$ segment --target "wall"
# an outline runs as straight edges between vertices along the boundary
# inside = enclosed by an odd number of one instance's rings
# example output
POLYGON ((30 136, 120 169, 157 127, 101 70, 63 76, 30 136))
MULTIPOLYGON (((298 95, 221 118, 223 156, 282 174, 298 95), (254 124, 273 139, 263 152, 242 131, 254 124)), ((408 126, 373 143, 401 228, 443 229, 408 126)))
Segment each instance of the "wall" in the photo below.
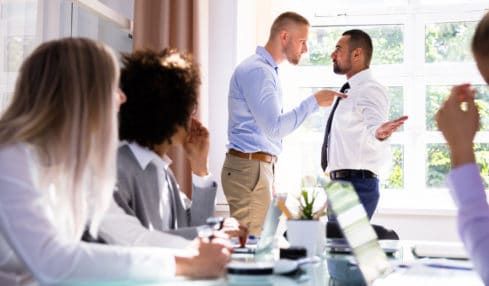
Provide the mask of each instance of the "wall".
MULTIPOLYGON (((214 0, 209 2, 209 31, 208 35, 209 43, 209 56, 208 77, 209 85, 208 89, 209 99, 208 103, 209 109, 209 113, 208 127, 210 131, 210 145, 209 156, 210 160, 209 164, 210 170, 220 186, 220 173, 226 150, 227 138, 226 134, 227 130, 227 96, 229 81, 236 63, 237 43, 237 0, 214 0)), ((221 205, 226 203, 222 188, 219 187, 217 198, 217 203, 221 205)), ((227 205, 222 209, 227 211, 227 205)))

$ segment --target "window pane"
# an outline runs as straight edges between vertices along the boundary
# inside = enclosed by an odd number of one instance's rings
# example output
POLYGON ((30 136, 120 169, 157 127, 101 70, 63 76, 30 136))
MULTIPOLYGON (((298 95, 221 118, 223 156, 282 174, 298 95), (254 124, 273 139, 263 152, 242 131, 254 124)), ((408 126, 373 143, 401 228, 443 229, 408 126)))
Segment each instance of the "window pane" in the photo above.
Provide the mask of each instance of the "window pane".
MULTIPOLYGON (((426 129, 429 131, 436 131, 438 130, 435 119, 435 115, 441 105, 450 93, 452 86, 446 85, 433 85, 431 86, 427 86, 426 90, 427 94, 426 99, 426 129)), ((489 131, 489 90, 487 86, 483 85, 476 85, 472 87, 476 89, 476 103, 479 108, 480 116, 480 131, 489 131)))
POLYGON ((12 98, 12 93, 5 92, 0 94, 0 112, 3 112, 6 108, 10 102, 11 96, 12 98))
POLYGON ((476 26, 476 22, 451 22, 449 23, 439 23, 429 24, 425 26, 425 60, 428 63, 443 62, 468 62, 473 60, 470 51, 470 42, 476 26))
POLYGON ((341 35, 344 31, 355 28, 361 29, 368 33, 372 38, 374 50, 372 62, 373 65, 380 64, 395 64, 403 62, 403 25, 382 25, 380 26, 356 27, 349 26, 339 27, 312 27, 310 31, 308 45, 309 53, 303 56, 301 63, 303 65, 331 65, 330 55, 341 35))
POLYGON ((23 60, 33 49, 35 44, 35 40, 34 37, 26 36, 16 36, 7 38, 7 43, 5 56, 6 58, 5 62, 6 64, 5 71, 10 72, 14 72, 18 71, 23 60))
POLYGON ((445 188, 444 180, 450 169, 450 159, 448 151, 446 144, 427 144, 427 169, 426 186, 429 188, 445 188))
POLYGON ((33 0, 24 0, 22 1, 13 1, 5 2, 0 4, 0 18, 3 19, 13 20, 18 19, 26 19, 24 20, 35 22, 36 18, 37 10, 37 1, 33 0))
POLYGON ((386 181, 382 184, 382 188, 389 189, 403 189, 404 185, 404 150, 403 145, 396 144, 391 145, 392 163, 392 167, 391 172, 388 177, 386 181))
POLYGON ((487 85, 475 85, 474 87, 476 90, 476 103, 478 107, 480 115, 480 130, 483 131, 489 131, 489 89, 487 85))
MULTIPOLYGON (((445 188, 445 179, 451 167, 449 154, 447 144, 427 144, 428 170, 426 186, 429 188, 445 188)), ((489 143, 482 143, 480 144, 474 144, 474 149, 477 163, 481 171, 481 176, 482 176, 485 188, 487 189, 489 185, 489 143)))
MULTIPOLYGON (((392 87, 387 87, 388 91, 391 96, 389 119, 394 119, 404 115, 404 106, 403 87, 399 86, 390 86, 392 87)), ((401 131, 403 130, 403 126, 401 126, 397 132, 401 131)))

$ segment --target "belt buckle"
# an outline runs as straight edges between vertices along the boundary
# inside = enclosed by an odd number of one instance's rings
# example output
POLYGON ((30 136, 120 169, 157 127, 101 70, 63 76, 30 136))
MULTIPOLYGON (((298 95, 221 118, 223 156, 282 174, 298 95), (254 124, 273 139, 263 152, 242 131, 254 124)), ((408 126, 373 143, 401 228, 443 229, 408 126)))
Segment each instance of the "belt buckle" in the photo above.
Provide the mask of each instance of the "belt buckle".
POLYGON ((336 172, 335 171, 331 171, 330 173, 329 171, 329 175, 332 180, 335 180, 336 178, 336 172))

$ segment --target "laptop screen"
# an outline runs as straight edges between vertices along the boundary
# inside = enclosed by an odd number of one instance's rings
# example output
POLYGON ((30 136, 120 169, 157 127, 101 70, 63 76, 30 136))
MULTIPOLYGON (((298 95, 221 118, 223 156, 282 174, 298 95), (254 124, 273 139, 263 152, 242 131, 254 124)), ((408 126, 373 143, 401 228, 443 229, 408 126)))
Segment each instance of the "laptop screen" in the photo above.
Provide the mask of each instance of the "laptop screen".
POLYGON ((392 268, 385 253, 380 246, 375 232, 371 225, 355 191, 351 183, 335 181, 326 186, 325 189, 330 205, 337 218, 338 223, 345 237, 353 251, 353 254, 357 261, 358 265, 367 285, 371 285, 375 279, 390 272, 392 268))

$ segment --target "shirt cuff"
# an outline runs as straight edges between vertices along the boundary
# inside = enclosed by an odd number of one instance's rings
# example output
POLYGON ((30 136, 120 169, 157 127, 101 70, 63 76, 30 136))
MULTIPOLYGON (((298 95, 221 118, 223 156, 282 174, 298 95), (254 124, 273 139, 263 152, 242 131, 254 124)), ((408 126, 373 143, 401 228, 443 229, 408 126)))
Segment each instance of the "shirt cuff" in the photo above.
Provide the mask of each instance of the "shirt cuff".
POLYGON ((196 187, 201 188, 210 188, 213 184, 214 180, 213 182, 212 174, 210 172, 208 175, 204 176, 199 176, 193 173, 192 174, 192 182, 196 187))
POLYGON ((313 112, 319 109, 320 106, 319 105, 314 95, 311 95, 303 101, 303 105, 304 103, 306 107, 310 112, 313 112))
POLYGON ((484 187, 478 166, 474 163, 469 163, 455 168, 450 171, 446 181, 456 205, 460 208, 465 207, 480 201, 486 201, 486 195, 484 189, 484 187))

